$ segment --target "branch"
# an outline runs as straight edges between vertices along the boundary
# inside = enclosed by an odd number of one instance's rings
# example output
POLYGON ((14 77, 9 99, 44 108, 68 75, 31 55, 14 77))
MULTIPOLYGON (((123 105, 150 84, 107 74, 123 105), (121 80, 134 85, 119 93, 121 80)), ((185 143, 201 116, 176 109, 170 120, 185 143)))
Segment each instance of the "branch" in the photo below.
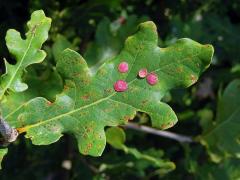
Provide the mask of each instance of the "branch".
POLYGON ((133 129, 139 131, 141 131, 147 133, 153 134, 155 135, 164 137, 175 140, 179 142, 186 143, 192 143, 193 141, 192 137, 187 136, 167 131, 159 130, 146 126, 142 125, 139 125, 135 123, 127 123, 129 124, 122 126, 128 129, 133 129))

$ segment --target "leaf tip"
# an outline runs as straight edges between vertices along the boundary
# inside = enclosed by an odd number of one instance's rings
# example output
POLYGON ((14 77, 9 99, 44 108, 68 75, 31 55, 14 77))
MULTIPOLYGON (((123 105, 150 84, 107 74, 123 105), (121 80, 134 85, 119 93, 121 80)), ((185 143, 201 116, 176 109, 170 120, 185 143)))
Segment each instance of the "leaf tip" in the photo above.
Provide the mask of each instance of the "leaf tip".
POLYGON ((206 45, 202 45, 206 48, 206 55, 207 57, 205 58, 211 60, 207 63, 210 64, 211 62, 213 57, 214 51, 214 47, 210 44, 204 44, 206 45))
POLYGON ((152 30, 156 32, 157 32, 157 28, 154 22, 152 21, 145 21, 147 22, 140 23, 139 27, 142 28, 147 28, 152 30))
POLYGON ((142 23, 139 25, 140 37, 141 35, 143 39, 144 37, 146 42, 146 40, 154 42, 154 44, 157 44, 158 40, 158 37, 157 28, 154 22, 152 21, 147 21, 142 23))

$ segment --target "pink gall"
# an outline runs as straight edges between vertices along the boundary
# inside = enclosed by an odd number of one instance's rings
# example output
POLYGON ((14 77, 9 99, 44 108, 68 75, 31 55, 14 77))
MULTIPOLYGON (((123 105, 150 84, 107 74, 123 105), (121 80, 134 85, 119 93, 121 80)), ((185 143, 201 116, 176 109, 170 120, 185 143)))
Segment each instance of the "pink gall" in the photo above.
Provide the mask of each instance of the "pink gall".
POLYGON ((140 69, 138 73, 138 76, 141 78, 145 78, 146 77, 148 73, 146 68, 142 68, 144 69, 140 69))
POLYGON ((153 73, 149 73, 151 74, 148 74, 146 78, 148 83, 148 84, 153 85, 157 84, 158 80, 158 78, 157 74, 153 73))
POLYGON ((115 82, 114 86, 114 90, 118 92, 123 92, 127 90, 128 89, 128 85, 126 81, 122 80, 119 80, 115 82))
POLYGON ((118 71, 121 73, 125 73, 128 72, 128 63, 126 62, 121 62, 118 67, 118 71))

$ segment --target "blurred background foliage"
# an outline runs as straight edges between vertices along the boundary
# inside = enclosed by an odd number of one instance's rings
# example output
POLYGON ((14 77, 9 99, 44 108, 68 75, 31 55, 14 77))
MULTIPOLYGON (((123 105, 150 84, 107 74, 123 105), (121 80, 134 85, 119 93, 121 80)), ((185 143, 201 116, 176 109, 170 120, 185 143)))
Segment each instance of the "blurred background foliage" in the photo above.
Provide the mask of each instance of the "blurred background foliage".
MULTIPOLYGON (((179 121, 170 131, 193 137, 197 141, 189 144, 177 142, 169 139, 132 130, 126 128, 125 133, 120 128, 116 129, 117 133, 110 129, 106 132, 109 133, 108 145, 102 157, 96 158, 80 155, 77 149, 76 142, 66 135, 58 142, 49 146, 33 146, 29 140, 22 138, 10 146, 8 155, 3 162, 3 169, 0 173, 0 179, 40 179, 52 180, 59 179, 165 179, 171 179, 235 180, 240 179, 239 141, 240 137, 239 110, 240 98, 229 100, 231 93, 240 94, 240 84, 238 79, 240 75, 240 2, 236 0, 148 0, 144 1, 140 0, 57 0, 0 0, 0 59, 7 58, 9 62, 14 64, 14 59, 10 57, 4 41, 6 31, 11 27, 23 33, 26 28, 24 25, 34 10, 43 9, 48 17, 53 19, 48 42, 43 45, 48 54, 46 60, 40 65, 34 65, 27 69, 29 73, 24 76, 26 82, 31 80, 32 88, 37 89, 38 95, 54 100, 55 94, 61 91, 62 87, 61 79, 54 69, 58 52, 69 47, 81 53, 88 63, 93 73, 106 60, 117 54, 123 46, 125 38, 135 32, 139 23, 148 20, 154 21, 158 28, 159 38, 159 46, 164 47, 175 42, 179 38, 189 37, 201 43, 212 43, 215 49, 215 55, 211 66, 194 86, 184 90, 174 90, 163 99, 170 104, 178 115, 179 121), (212 133, 210 137, 205 135, 212 127, 219 130, 212 133), (235 114, 230 111, 225 112, 223 104, 233 110, 238 109, 235 114), (213 140, 215 145, 208 146, 213 140), (219 114, 226 119, 219 118, 219 114), (232 134, 226 139, 228 133, 232 134), (213 153, 213 149, 218 152, 213 153)), ((149 118, 143 113, 139 113, 133 121, 142 124, 149 125, 149 118)), ((4 72, 3 61, 0 61, 0 73, 4 72)))

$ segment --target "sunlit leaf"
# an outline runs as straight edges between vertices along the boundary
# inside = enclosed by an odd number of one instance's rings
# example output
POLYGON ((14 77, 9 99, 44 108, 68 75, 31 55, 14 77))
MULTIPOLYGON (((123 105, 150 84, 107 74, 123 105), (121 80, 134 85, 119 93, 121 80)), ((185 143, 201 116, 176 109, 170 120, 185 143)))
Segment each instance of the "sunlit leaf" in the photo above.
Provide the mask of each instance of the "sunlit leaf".
POLYGON ((8 30, 6 37, 6 43, 8 48, 10 52, 16 59, 16 65, 11 65, 5 61, 6 69, 6 73, 0 77, 0 99, 2 99, 5 94, 8 90, 15 92, 21 92, 27 89, 27 84, 23 83, 21 79, 24 69, 28 66, 32 64, 41 62, 45 58, 46 54, 43 50, 40 49, 43 43, 48 39, 48 33, 52 19, 45 17, 44 11, 40 10, 34 12, 31 17, 31 20, 27 24, 29 30, 26 34, 26 39, 22 39, 22 38, 19 32, 13 29, 8 30))

